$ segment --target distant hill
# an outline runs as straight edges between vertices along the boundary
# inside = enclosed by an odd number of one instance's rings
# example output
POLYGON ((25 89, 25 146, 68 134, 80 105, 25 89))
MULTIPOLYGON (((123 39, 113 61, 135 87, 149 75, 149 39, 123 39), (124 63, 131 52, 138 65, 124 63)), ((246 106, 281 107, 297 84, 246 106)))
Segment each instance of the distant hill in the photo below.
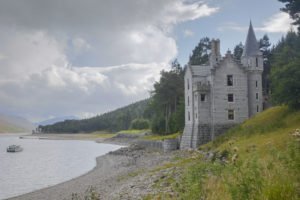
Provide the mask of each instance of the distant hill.
POLYGON ((25 119, 20 117, 15 116, 11 116, 2 114, 0 114, 0 133, 14 133, 27 132, 31 132, 35 127, 32 123, 25 119))
POLYGON ((128 129, 132 120, 138 118, 142 118, 147 107, 150 101, 149 99, 146 99, 115 110, 107 113, 90 118, 81 120, 66 120, 62 122, 58 122, 52 125, 44 125, 39 126, 42 132, 49 133, 68 133, 91 132, 101 130, 117 131, 121 130, 128 129))
POLYGON ((43 126, 55 124, 55 123, 60 122, 67 120, 72 120, 76 119, 74 120, 79 119, 75 116, 62 116, 64 117, 59 117, 53 118, 46 120, 36 123, 34 124, 38 126, 38 125, 42 125, 43 126))

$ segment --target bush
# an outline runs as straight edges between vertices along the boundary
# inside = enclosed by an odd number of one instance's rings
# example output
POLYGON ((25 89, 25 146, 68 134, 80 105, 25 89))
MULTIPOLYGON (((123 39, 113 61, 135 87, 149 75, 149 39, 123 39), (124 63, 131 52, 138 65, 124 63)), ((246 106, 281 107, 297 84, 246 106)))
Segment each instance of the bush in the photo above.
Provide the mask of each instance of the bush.
POLYGON ((272 97, 275 102, 275 103, 282 104, 286 104, 292 108, 295 109, 300 109, 300 71, 299 65, 300 63, 300 59, 296 60, 278 68, 273 70, 271 78, 272 78, 272 82, 273 90, 272 97))
POLYGON ((152 132, 160 135, 166 135, 165 130, 165 121, 164 117, 160 116, 158 117, 156 117, 152 119, 151 126, 152 132))
POLYGON ((134 119, 131 123, 131 129, 139 129, 137 130, 148 129, 149 127, 149 121, 147 119, 137 118, 138 119, 134 119))

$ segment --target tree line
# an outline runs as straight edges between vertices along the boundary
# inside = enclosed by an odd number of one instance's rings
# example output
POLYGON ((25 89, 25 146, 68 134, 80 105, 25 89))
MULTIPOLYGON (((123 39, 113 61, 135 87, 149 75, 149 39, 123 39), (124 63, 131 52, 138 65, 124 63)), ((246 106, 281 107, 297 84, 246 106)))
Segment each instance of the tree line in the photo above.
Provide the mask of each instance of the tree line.
MULTIPOLYGON (((136 119, 140 119, 144 118, 145 110, 150 101, 149 98, 118 109, 91 118, 79 120, 67 120, 53 124, 54 125, 39 126, 40 130, 44 133, 77 133, 84 132, 86 133, 101 130, 105 130, 114 132, 116 131, 129 129, 133 120, 136 119)), ((143 121, 141 122, 143 127, 147 128, 146 122, 143 121)), ((137 125, 137 122, 135 122, 134 126, 140 126, 142 125, 137 125)))

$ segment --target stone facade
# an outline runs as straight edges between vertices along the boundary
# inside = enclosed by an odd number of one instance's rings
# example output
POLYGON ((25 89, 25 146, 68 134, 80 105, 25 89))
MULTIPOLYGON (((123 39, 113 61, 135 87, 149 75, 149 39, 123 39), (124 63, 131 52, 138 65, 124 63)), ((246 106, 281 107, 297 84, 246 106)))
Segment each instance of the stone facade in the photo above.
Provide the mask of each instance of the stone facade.
POLYGON ((233 126, 240 123, 253 116, 257 113, 262 111, 263 107, 262 86, 263 58, 258 45, 251 23, 250 25, 241 61, 236 61, 229 50, 223 58, 220 53, 220 40, 212 40, 211 45, 211 51, 210 60, 207 65, 195 66, 188 66, 185 75, 185 126, 180 145, 180 149, 196 148, 200 145, 208 142, 220 135, 233 126))

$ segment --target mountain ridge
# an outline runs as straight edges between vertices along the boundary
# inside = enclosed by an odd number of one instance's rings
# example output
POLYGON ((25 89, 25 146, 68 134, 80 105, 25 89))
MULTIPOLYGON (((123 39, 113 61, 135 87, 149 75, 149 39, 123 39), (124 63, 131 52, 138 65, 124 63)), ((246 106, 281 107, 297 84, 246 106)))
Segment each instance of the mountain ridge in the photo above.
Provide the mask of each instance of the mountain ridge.
POLYGON ((27 132, 31 132, 35 127, 33 123, 26 119, 18 116, 8 115, 1 113, 0 114, 0 133, 16 133, 27 132))

